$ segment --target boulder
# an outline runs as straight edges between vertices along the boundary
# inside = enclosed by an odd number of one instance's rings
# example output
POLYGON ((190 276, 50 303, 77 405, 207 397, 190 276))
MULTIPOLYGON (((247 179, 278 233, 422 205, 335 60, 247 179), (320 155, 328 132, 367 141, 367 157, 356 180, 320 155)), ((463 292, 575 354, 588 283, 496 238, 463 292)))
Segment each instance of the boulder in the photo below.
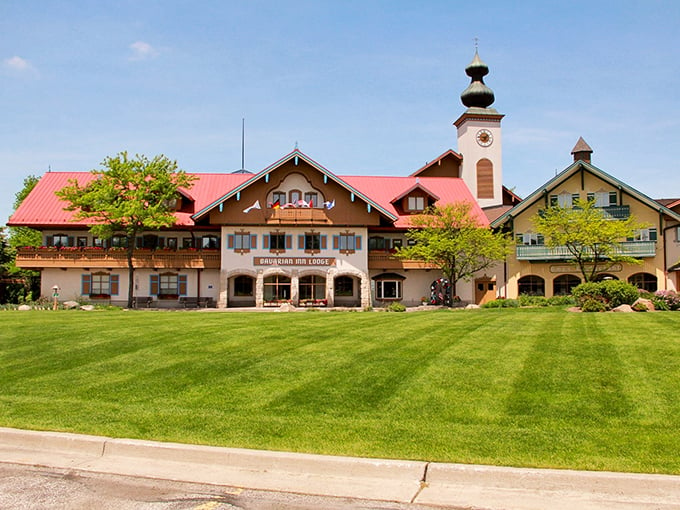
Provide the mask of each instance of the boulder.
POLYGON ((18 307, 19 312, 20 311, 29 311, 31 310, 31 306, 24 304, 23 304, 18 307))
POLYGON ((634 312, 633 307, 632 309, 631 305, 625 304, 623 304, 616 307, 611 310, 613 312, 617 312, 630 313, 634 312))
POLYGON ((480 307, 479 305, 470 303, 472 304, 465 305, 465 309, 469 310, 470 309, 479 309, 480 307))
POLYGON ((63 306, 68 309, 73 309, 79 307, 79 303, 75 301, 66 301, 62 303, 63 306))
POLYGON ((80 307, 81 310, 88 311, 92 311, 95 309, 94 305, 84 305, 80 307))
POLYGON ((645 307, 647 311, 655 311, 655 308, 653 303, 651 300, 643 298, 639 298, 633 303, 632 307, 635 309, 639 309, 637 308, 643 306, 645 307))
POLYGON ((295 307, 291 304, 289 303, 285 303, 281 305, 280 304, 279 311, 284 312, 290 312, 295 311, 295 307))

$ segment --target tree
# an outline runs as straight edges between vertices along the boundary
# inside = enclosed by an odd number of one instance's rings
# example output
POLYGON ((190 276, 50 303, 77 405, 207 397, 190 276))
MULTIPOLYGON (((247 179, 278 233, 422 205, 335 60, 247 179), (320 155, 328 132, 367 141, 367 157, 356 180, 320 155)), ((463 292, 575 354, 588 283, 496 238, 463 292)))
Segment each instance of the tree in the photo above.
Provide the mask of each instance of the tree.
POLYGON ((491 266, 495 263, 504 259, 508 252, 508 238, 500 233, 495 233, 481 224, 471 213, 471 204, 464 202, 458 202, 448 205, 429 209, 425 214, 414 216, 411 222, 413 226, 406 234, 407 238, 415 242, 415 244, 399 249, 395 256, 401 259, 419 260, 436 265, 450 282, 453 295, 455 295, 458 281, 471 279, 475 273, 491 266))
MULTIPOLYGON (((28 227, 11 227, 9 230, 9 242, 11 247, 16 248, 31 246, 40 246, 42 242, 42 236, 39 231, 28 227)), ((13 205, 15 212, 23 201, 35 187, 39 181, 38 177, 34 175, 28 175, 23 182, 23 188, 15 194, 15 200, 13 205)))
POLYGON ((536 215, 532 219, 536 231, 544 237, 546 245, 551 248, 566 247, 586 282, 595 280, 598 274, 608 271, 616 263, 640 264, 639 259, 622 254, 621 245, 622 240, 632 237, 637 229, 644 229, 647 225, 639 224, 633 216, 623 220, 608 219, 601 208, 597 208, 593 201, 576 200, 572 208, 553 206, 536 215))
POLYGON ((128 294, 127 307, 133 306, 134 273, 133 256, 137 234, 147 231, 170 227, 176 222, 174 205, 177 201, 179 188, 191 188, 193 178, 177 168, 177 163, 161 155, 157 156, 150 160, 143 155, 137 155, 133 158, 128 158, 127 152, 121 152, 114 157, 107 157, 102 163, 103 170, 91 170, 96 178, 81 187, 76 180, 70 180, 69 185, 56 192, 57 196, 68 203, 64 210, 75 211, 74 220, 91 219, 96 222, 90 226, 90 232, 103 239, 109 239, 115 234, 125 234, 128 271, 128 294))

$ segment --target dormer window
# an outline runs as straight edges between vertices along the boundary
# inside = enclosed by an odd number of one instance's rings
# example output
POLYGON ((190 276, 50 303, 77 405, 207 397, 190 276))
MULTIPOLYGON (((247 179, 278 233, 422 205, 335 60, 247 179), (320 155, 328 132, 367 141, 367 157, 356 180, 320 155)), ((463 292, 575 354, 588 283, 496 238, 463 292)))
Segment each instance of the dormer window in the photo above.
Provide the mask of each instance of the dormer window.
POLYGON ((594 202, 595 207, 602 208, 600 207, 617 206, 618 197, 617 192, 606 192, 602 192, 588 193, 587 196, 588 201, 594 202))
POLYGON ((407 204, 409 211, 423 211, 425 208, 425 197, 421 196, 409 196, 407 204))

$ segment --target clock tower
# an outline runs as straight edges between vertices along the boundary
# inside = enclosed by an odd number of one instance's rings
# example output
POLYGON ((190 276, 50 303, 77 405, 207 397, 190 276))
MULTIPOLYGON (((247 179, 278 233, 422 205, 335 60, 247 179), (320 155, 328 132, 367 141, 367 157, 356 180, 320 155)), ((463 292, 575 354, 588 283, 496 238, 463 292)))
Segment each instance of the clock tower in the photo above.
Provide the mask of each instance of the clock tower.
POLYGON ((476 49, 472 62, 466 67, 465 72, 471 79, 471 84, 461 93, 461 102, 468 108, 454 123, 457 129, 458 151, 463 157, 461 169, 461 176, 482 208, 502 205, 502 165, 501 120, 504 116, 491 106, 495 99, 493 91, 484 84, 483 77, 489 73, 487 65, 480 59, 476 49))

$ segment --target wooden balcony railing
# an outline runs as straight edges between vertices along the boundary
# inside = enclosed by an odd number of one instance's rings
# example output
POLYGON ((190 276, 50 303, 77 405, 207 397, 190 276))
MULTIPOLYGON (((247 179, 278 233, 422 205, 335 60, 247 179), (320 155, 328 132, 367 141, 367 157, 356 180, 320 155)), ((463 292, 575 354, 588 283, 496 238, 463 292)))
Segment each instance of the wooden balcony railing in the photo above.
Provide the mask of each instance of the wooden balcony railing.
POLYGON ((401 260, 393 256, 391 253, 383 251, 371 251, 368 255, 368 269, 375 269, 436 269, 437 266, 420 261, 412 260, 401 260))
MULTIPOLYGON (((38 247, 40 248, 21 248, 17 250, 16 263, 18 267, 29 269, 37 269, 49 267, 70 268, 127 268, 128 264, 126 251, 121 249, 73 248, 38 247)), ((160 249, 156 250, 136 249, 133 256, 133 264, 135 268, 173 268, 220 269, 220 250, 170 250, 160 249)))
MULTIPOLYGON (((552 248, 544 245, 517 245, 516 250, 516 256, 518 260, 540 261, 555 260, 570 260, 574 257, 569 251, 566 246, 560 246, 552 248)), ((649 257, 654 257, 656 254, 656 241, 632 241, 620 243, 615 253, 618 255, 623 255, 640 258, 649 257)))
POLYGON ((281 208, 277 209, 268 209, 267 224, 331 224, 330 220, 327 215, 325 209, 319 208, 281 208))

